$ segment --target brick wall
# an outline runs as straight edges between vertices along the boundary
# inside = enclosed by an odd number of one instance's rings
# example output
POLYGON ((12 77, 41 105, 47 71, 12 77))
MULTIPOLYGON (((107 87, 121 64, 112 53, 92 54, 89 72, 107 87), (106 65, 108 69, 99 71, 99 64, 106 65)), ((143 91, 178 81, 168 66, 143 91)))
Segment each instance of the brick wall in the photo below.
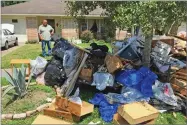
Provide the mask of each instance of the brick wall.
POLYGON ((64 29, 63 27, 62 32, 62 37, 65 38, 74 38, 72 37, 77 38, 78 38, 78 30, 74 29, 64 29))
POLYGON ((67 18, 63 19, 62 20, 62 31, 61 29, 62 37, 69 39, 67 38, 74 38, 72 37, 77 38, 78 38, 78 30, 76 28, 76 24, 73 19, 68 18, 70 19, 67 18))
POLYGON ((35 17, 26 17, 26 21, 27 33, 28 41, 31 40, 37 40, 38 42, 38 33, 37 18, 35 17))

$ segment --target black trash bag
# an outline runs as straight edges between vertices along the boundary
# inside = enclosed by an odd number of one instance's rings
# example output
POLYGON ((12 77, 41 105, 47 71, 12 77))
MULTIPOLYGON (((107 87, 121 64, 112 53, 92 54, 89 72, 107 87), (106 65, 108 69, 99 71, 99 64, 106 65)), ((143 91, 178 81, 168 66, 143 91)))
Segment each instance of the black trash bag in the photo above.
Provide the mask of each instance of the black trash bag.
POLYGON ((57 39, 54 45, 54 48, 52 50, 52 55, 57 57, 61 59, 63 59, 65 50, 67 50, 73 48, 73 46, 66 40, 62 38, 58 40, 57 39))
POLYGON ((176 96, 177 98, 177 102, 178 106, 172 106, 165 103, 161 101, 154 98, 151 98, 149 102, 149 104, 150 104, 156 108, 156 109, 161 110, 173 111, 177 112, 175 111, 180 111, 184 114, 186 115, 186 112, 185 112, 187 108, 186 104, 187 103, 178 96, 176 96))
POLYGON ((47 64, 45 76, 44 75, 45 82, 47 86, 52 86, 56 85, 58 86, 62 86, 66 79, 66 76, 65 71, 62 64, 63 64, 62 61, 57 58, 54 58, 54 56, 48 64, 47 64))
POLYGON ((95 43, 91 43, 90 45, 92 48, 92 50, 97 50, 98 49, 102 51, 103 52, 108 52, 109 50, 109 48, 105 45, 98 45, 95 43))

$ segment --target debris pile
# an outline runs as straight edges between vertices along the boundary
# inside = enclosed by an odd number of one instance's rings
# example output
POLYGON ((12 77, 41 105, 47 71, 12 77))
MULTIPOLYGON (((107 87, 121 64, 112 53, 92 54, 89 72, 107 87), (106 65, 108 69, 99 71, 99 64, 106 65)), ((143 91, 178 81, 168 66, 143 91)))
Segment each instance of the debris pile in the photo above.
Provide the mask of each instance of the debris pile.
MULTIPOLYGON (((186 110, 186 106, 185 101, 187 97, 186 90, 186 78, 187 74, 186 70, 186 60, 183 58, 186 57, 186 51, 184 48, 185 43, 169 39, 165 39, 153 40, 153 46, 151 54, 151 66, 149 68, 142 66, 142 54, 144 47, 144 41, 138 37, 132 37, 124 42, 117 42, 113 43, 113 53, 109 53, 109 48, 104 45, 98 45, 95 43, 90 43, 90 48, 82 49, 62 38, 57 41, 52 51, 53 57, 48 63, 45 68, 44 80, 46 85, 53 86, 57 85, 61 87, 60 94, 63 97, 70 97, 76 83, 86 84, 91 86, 95 86, 100 92, 95 94, 95 96, 89 102, 98 107, 101 116, 104 121, 110 122, 114 119, 120 119, 124 120, 130 124, 136 124, 154 122, 160 112, 173 110, 174 111, 182 111, 186 110), (114 87, 118 84, 122 92, 115 93, 109 92, 103 95, 102 91, 109 87, 114 87), (142 112, 139 116, 140 121, 134 118, 133 120, 133 114, 137 113, 136 106, 138 111, 142 106, 142 112), (147 106, 156 112, 152 112, 144 111, 148 114, 142 114, 146 106, 147 106), (131 119, 127 118, 124 113, 130 114, 131 119), (147 119, 142 120, 142 116, 147 119)), ((78 102, 80 103, 80 97, 78 102)))

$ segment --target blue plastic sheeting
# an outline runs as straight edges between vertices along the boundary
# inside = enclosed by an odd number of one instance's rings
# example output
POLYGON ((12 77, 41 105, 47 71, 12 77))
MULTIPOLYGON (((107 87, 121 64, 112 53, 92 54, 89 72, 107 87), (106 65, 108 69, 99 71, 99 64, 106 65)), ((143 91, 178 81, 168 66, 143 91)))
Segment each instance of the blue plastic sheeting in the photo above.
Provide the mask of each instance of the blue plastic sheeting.
POLYGON ((76 64, 77 59, 78 57, 77 58, 78 54, 78 49, 74 47, 75 48, 70 49, 65 51, 63 59, 63 64, 64 68, 68 68, 66 69, 70 68, 74 68, 76 64))
POLYGON ((147 97, 144 97, 144 95, 142 93, 135 89, 130 87, 123 87, 122 90, 121 94, 113 93, 109 93, 106 95, 105 96, 107 100, 110 104, 116 103, 125 104, 135 102, 141 101, 145 101, 147 102, 151 99, 147 97))
POLYGON ((89 100, 89 102, 97 106, 99 106, 99 111, 102 118, 105 122, 112 122, 113 118, 113 116, 116 112, 117 114, 117 111, 119 104, 109 104, 105 98, 104 94, 100 93, 96 93, 94 97, 92 98, 94 99, 89 100))
POLYGON ((130 74, 134 73, 135 72, 137 71, 135 69, 131 69, 129 70, 122 70, 116 74, 115 79, 116 81, 126 86, 133 86, 131 84, 127 85, 129 84, 127 83, 125 77, 126 79, 129 75, 130 74))
POLYGON ((113 86, 114 82, 114 79, 112 75, 108 73, 102 72, 97 72, 93 74, 93 83, 90 85, 95 86, 96 84, 96 89, 100 90, 100 91, 104 90, 107 86, 113 86))
POLYGON ((153 84, 157 78, 158 78, 156 74, 152 72, 147 68, 145 67, 141 67, 140 69, 136 71, 137 70, 131 69, 133 70, 126 70, 122 71, 117 74, 116 75, 116 81, 123 84, 124 85, 130 87, 135 88, 141 92, 145 97, 151 97, 153 96, 152 87, 153 84))

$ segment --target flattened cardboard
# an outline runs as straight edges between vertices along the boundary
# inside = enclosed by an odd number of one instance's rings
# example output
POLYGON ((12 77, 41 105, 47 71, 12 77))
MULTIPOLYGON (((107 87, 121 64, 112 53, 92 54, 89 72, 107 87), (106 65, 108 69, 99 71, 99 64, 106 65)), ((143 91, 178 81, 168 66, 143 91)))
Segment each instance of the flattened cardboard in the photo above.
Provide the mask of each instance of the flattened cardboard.
POLYGON ((113 56, 108 54, 105 58, 105 62, 108 70, 110 72, 108 73, 113 73, 118 70, 122 68, 123 66, 122 62, 121 61, 117 56, 113 56))
POLYGON ((80 78, 84 80, 88 80, 86 81, 91 82, 93 73, 93 69, 86 68, 82 68, 80 72, 79 77, 80 78))
POLYGON ((132 103, 120 106, 118 109, 118 113, 130 124, 137 124, 142 123, 146 121, 153 120, 151 119, 155 119, 157 118, 159 114, 158 110, 153 107, 147 103, 145 102, 136 102, 132 103))
POLYGON ((57 125, 63 124, 67 124, 65 125, 69 124, 73 124, 72 123, 65 121, 64 120, 55 118, 48 116, 40 114, 39 114, 32 124, 32 125, 39 124, 45 125, 50 124, 50 125, 59 124, 57 125))
MULTIPOLYGON (((129 123, 118 113, 116 113, 113 118, 114 124, 117 125, 129 125, 129 123)), ((151 124, 155 124, 156 119, 152 119, 152 120, 147 121, 143 123, 139 123, 145 125, 146 124, 150 125, 151 124)))

